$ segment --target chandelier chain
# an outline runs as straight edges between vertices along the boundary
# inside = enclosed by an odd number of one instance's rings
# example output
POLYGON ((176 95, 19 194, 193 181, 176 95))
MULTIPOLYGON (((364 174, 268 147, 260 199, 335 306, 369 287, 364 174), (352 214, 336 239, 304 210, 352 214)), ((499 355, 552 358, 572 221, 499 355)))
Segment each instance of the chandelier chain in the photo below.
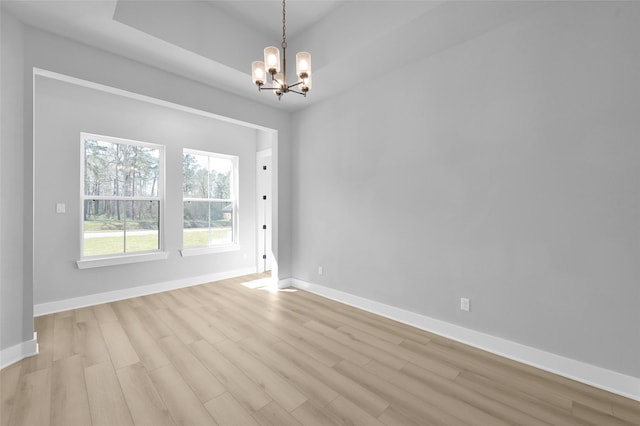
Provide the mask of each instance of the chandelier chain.
POLYGON ((286 40, 286 7, 285 0, 283 0, 282 3, 282 23, 283 27, 282 38, 282 43, 281 45, 283 49, 286 49, 287 45, 286 40))

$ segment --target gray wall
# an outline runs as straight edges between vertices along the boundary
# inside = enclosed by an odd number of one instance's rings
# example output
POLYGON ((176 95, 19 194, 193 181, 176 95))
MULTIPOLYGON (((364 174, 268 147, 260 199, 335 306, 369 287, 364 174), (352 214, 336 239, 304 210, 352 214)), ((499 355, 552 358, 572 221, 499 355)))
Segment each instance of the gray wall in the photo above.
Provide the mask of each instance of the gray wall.
POLYGON ((11 15, 1 11, 1 55, 0 59, 1 71, 1 95, 0 188, 1 198, 0 209, 0 349, 5 349, 33 338, 33 321, 32 286, 24 286, 25 278, 25 268, 31 269, 29 264, 25 262, 23 253, 25 249, 23 230, 31 225, 25 210, 25 195, 24 162, 24 106, 23 33, 22 24, 11 15))
POLYGON ((188 113, 39 76, 35 80, 35 196, 34 300, 35 304, 132 287, 251 268, 256 264, 255 175, 256 129, 188 113), (86 132, 165 145, 165 155, 164 250, 170 254, 168 260, 82 270, 78 270, 75 263, 80 257, 81 224, 80 179, 81 152, 79 135, 86 132), (182 246, 182 155, 185 148, 239 156, 239 250, 181 258, 179 251, 182 246), (55 205, 59 202, 66 203, 66 214, 56 214, 55 205))
MULTIPOLYGON (((32 28, 28 28, 25 34, 25 72, 29 73, 33 67, 52 71, 190 107, 238 120, 267 127, 278 131, 278 142, 274 148, 274 156, 277 160, 278 180, 277 197, 278 205, 274 206, 274 232, 277 231, 278 239, 273 242, 274 253, 277 257, 279 267, 278 272, 280 278, 289 277, 291 273, 290 258, 290 176, 291 172, 290 159, 291 151, 290 114, 252 102, 229 93, 142 64, 137 62, 32 28)), ((31 122, 31 85, 27 85, 26 92, 27 122, 31 122)), ((31 137, 31 129, 27 128, 27 140, 31 137)), ((26 152, 27 158, 32 154, 26 152)))
POLYGON ((302 279, 640 378, 640 310, 640 140, 640 49, 640 3, 558 3, 436 55, 400 66, 393 72, 294 115, 293 276, 302 279), (458 310, 460 296, 471 298, 471 313, 458 310), (324 266, 324 276, 317 275, 317 266, 324 266))
MULTIPOLYGON (((48 70, 179 104, 239 120, 264 126, 278 131, 278 143, 273 147, 278 172, 277 203, 274 207, 274 232, 278 232, 278 239, 273 242, 273 251, 277 258, 279 278, 285 278, 291 275, 290 231, 290 163, 291 141, 290 114, 258 104, 229 93, 61 37, 22 25, 2 9, 2 197, 1 218, 2 324, 0 350, 31 339, 33 330, 34 278, 33 235, 33 142, 32 114, 33 108, 32 71, 34 67, 48 70), (16 206, 10 206, 4 200, 12 196, 16 201, 16 206)), ((75 277, 71 287, 38 287, 46 292, 36 296, 37 303, 84 295, 98 287, 79 286, 75 277)), ((134 265, 118 267, 121 284, 130 285, 146 282, 145 277, 151 267, 142 272, 134 265), (132 272, 139 280, 129 278, 132 272)), ((68 256, 54 267, 59 278, 69 272, 72 258, 68 256)), ((186 263, 202 261, 209 256, 198 256, 182 260, 186 263)), ((43 277, 45 272, 37 269, 34 276, 43 277)), ((54 220, 67 220, 70 215, 61 215, 54 220)), ((114 288, 100 288, 106 292, 114 288)), ((67 190, 58 188, 60 194, 67 190)), ((50 210, 50 202, 44 207, 50 210)), ((215 266, 208 271, 216 272, 215 266)))

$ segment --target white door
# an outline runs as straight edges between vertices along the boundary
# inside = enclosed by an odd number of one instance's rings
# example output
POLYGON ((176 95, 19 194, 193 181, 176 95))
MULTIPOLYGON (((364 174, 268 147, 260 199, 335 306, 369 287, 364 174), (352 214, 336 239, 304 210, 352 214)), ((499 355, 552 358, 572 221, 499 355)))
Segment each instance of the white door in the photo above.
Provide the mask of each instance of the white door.
POLYGON ((258 199, 257 202, 257 221, 256 225, 258 234, 257 253, 258 264, 256 269, 259 273, 271 270, 272 250, 271 251, 272 243, 272 150, 269 149, 257 152, 256 160, 257 170, 257 182, 256 191, 258 199))

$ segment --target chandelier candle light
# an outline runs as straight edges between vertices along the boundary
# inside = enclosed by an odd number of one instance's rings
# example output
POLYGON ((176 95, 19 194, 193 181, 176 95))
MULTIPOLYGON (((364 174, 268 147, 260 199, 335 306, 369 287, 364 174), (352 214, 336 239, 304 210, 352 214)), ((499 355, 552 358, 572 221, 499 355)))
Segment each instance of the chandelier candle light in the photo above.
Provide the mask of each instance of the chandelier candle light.
POLYGON ((297 83, 291 85, 287 85, 286 57, 286 50, 287 46, 286 37, 286 9, 285 0, 282 0, 282 41, 281 45, 283 52, 282 73, 280 65, 280 52, 278 48, 273 46, 266 47, 264 50, 264 61, 252 61, 252 80, 258 87, 259 91, 263 90, 274 90, 280 101, 283 94, 290 92, 300 94, 306 97, 307 92, 311 89, 311 55, 307 52, 298 52, 296 55, 296 74, 299 79, 297 83), (263 87, 267 77, 267 73, 271 75, 271 83, 272 87, 263 87), (293 89, 299 87, 299 91, 293 89))

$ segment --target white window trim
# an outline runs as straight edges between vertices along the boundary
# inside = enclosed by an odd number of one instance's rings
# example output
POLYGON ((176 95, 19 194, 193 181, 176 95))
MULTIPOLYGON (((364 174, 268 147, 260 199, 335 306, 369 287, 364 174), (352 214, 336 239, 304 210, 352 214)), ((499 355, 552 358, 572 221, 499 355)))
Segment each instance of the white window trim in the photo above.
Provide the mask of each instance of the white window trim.
MULTIPOLYGON (((158 144, 96 134, 81 132, 80 137, 80 209, 80 259, 75 262, 79 269, 86 269, 100 267, 143 262, 168 259, 169 253, 164 250, 164 237, 165 231, 164 222, 166 198, 165 189, 165 146, 158 144), (83 220, 85 195, 84 191, 85 177, 85 139, 99 139, 107 142, 155 148, 159 149, 159 160, 158 165, 159 169, 158 192, 158 197, 137 197, 131 200, 150 200, 159 202, 159 249, 154 251, 121 253, 107 256, 84 256, 84 224, 83 220)), ((93 196, 86 198, 97 199, 120 199, 124 197, 102 196, 93 196)))
POLYGON ((183 197, 182 202, 184 209, 184 201, 191 201, 201 202, 205 201, 210 202, 220 201, 225 202, 230 201, 234 204, 232 236, 233 242, 225 244, 184 247, 184 221, 182 228, 183 233, 181 255, 183 257, 212 254, 235 251, 240 250, 239 241, 239 188, 239 156, 185 148, 182 155, 189 154, 211 157, 216 157, 231 160, 233 169, 231 177, 231 199, 197 198, 183 197))
POLYGON ((79 269, 86 269, 109 266, 137 263, 152 261, 164 260, 168 258, 169 253, 164 251, 160 252, 154 252, 138 252, 124 255, 120 255, 108 257, 89 257, 76 261, 76 264, 79 269))

